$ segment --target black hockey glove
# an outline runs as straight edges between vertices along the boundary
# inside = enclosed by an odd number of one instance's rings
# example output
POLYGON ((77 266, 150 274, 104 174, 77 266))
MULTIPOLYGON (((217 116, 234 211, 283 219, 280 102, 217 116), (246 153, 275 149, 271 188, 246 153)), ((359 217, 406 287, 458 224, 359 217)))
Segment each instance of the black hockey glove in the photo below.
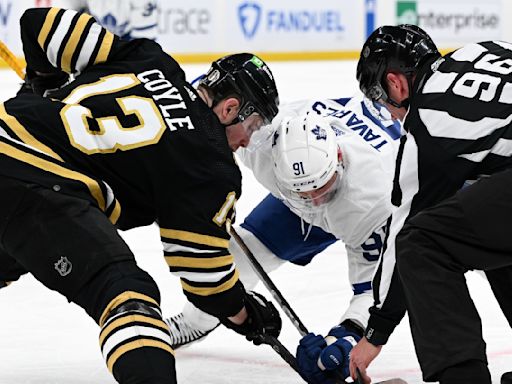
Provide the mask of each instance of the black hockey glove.
POLYGON ((41 75, 39 75, 34 71, 28 68, 27 67, 26 73, 25 80, 17 94, 24 93, 32 93, 37 94, 41 96, 47 96, 46 91, 50 92, 58 89, 67 83, 69 79, 69 75, 62 71, 56 73, 52 73, 41 75))
POLYGON ((245 298, 245 306, 248 313, 248 317, 244 323, 240 325, 236 325, 226 318, 220 320, 224 325, 238 333, 244 335, 248 341, 252 342, 256 345, 260 345, 263 341, 261 336, 265 335, 269 335, 277 338, 280 334, 282 323, 279 313, 273 304, 267 300, 264 296, 252 291, 247 291, 245 298))

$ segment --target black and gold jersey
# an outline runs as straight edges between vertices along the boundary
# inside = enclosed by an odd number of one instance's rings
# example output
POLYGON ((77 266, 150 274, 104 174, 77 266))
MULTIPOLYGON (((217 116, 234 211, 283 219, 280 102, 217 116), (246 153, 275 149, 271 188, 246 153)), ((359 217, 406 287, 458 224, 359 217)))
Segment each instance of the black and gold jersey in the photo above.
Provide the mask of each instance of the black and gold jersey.
MULTIPOLYGON (((4 105, 0 104, 0 164, 0 174, 4 176, 17 179, 29 183, 41 185, 59 192, 75 196, 89 201, 105 213, 113 224, 117 222, 120 212, 119 202, 115 199, 112 189, 100 179, 83 171, 69 163, 65 163, 61 157, 47 146, 35 139, 14 116, 7 113, 4 105)), ((39 100, 40 96, 35 98, 39 100)))
POLYGON ((28 9, 20 20, 27 69, 45 73, 63 70, 76 76, 71 83, 43 99, 35 95, 20 95, 4 103, 4 117, 18 121, 18 131, 3 120, 2 126, 9 139, 30 145, 48 156, 55 155, 65 163, 106 182, 112 188, 122 207, 118 221, 119 228, 126 229, 158 222, 166 259, 171 271, 180 276, 184 291, 191 301, 209 313, 222 316, 234 315, 242 306, 242 287, 228 247, 229 236, 226 228, 233 216, 234 205, 241 192, 241 174, 228 144, 224 126, 185 79, 185 74, 176 61, 164 52, 157 43, 145 39, 124 41, 97 25, 89 15, 55 8, 28 9))

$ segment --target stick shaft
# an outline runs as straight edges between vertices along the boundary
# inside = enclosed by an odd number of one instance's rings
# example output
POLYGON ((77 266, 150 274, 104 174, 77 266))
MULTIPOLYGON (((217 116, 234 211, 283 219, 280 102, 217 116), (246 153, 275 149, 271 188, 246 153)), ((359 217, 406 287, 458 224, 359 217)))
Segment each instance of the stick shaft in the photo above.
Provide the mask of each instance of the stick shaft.
POLYGON ((254 270, 260 279, 287 316, 302 336, 304 336, 309 333, 307 329, 298 316, 278 289, 263 268, 254 255, 247 246, 243 240, 233 227, 231 227, 230 232, 233 237, 244 253, 249 260, 254 270))
MULTIPOLYGON (((229 231, 244 253, 249 260, 255 272, 268 290, 290 320, 302 336, 304 336, 309 333, 307 329, 298 316, 265 271, 252 252, 247 246, 243 240, 232 226, 229 231)), ((277 343, 283 348, 286 352, 280 353, 275 347, 276 343, 266 343, 271 345, 290 366, 300 374, 295 358, 278 340, 274 338, 277 343), (292 365, 290 357, 285 354, 287 351, 293 360, 295 365, 292 365)), ((334 370, 335 382, 341 384, 347 384, 343 379, 341 372, 334 370)))
POLYGON ((0 57, 8 64, 10 68, 14 70, 21 79, 25 79, 25 74, 22 66, 12 51, 1 41, 0 42, 0 57))

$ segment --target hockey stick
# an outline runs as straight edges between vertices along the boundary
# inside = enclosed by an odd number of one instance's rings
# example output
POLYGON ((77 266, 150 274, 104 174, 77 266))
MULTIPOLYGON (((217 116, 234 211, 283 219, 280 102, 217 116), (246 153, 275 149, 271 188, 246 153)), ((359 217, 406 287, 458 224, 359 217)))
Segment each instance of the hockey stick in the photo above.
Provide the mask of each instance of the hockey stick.
POLYGON ((18 60, 12 51, 1 41, 0 42, 0 57, 8 64, 10 68, 14 70, 19 77, 23 80, 25 77, 23 66, 21 65, 20 64, 18 60))
MULTIPOLYGON (((276 301, 302 336, 306 336, 309 332, 298 316, 273 282, 265 271, 252 252, 247 246, 243 240, 233 227, 231 226, 229 231, 246 256, 249 260, 255 272, 276 301)), ((290 356, 286 357, 273 347, 275 344, 270 344, 282 358, 291 365, 300 376, 295 357, 290 352, 286 350, 290 356), (291 359, 295 362, 293 366, 287 359, 291 359)), ((335 379, 338 384, 347 384, 339 371, 334 371, 335 379)), ((275 338, 273 339, 283 348, 285 347, 275 338)))
POLYGON ((253 268, 260 279, 287 316, 302 336, 304 336, 309 333, 305 326, 294 311, 264 270, 263 268, 254 255, 247 246, 243 240, 233 227, 231 226, 230 230, 231 234, 250 262, 253 268))
POLYGON ((268 335, 260 335, 260 341, 264 344, 270 345, 274 351, 278 353, 286 363, 302 377, 306 381, 307 381, 300 372, 298 368, 297 362, 294 356, 276 337, 268 335))
MULTIPOLYGON (((301 373, 299 372, 295 357, 291 354, 289 350, 276 338, 272 336, 266 335, 261 335, 260 337, 261 343, 269 345, 283 358, 283 360, 289 364, 291 368, 295 370, 306 382, 306 378, 302 377, 301 373)), ((397 378, 383 381, 381 381, 374 384, 408 384, 404 380, 397 378)), ((359 378, 361 375, 358 368, 358 378, 354 382, 354 384, 363 384, 359 378)))
MULTIPOLYGON (((254 255, 234 228, 231 225, 230 232, 236 242, 250 262, 255 272, 276 301, 302 336, 304 336, 309 333, 307 329, 298 316, 273 282, 254 255)), ((271 345, 274 350, 300 375, 295 358, 276 338, 270 336, 262 335, 262 341, 265 337, 264 343, 271 345)), ((406 382, 398 378, 381 381, 374 384, 407 384, 406 382)), ((336 378, 336 382, 342 384, 347 384, 339 371, 334 371, 336 378)), ((358 369, 358 376, 353 384, 362 384, 360 371, 358 369)))

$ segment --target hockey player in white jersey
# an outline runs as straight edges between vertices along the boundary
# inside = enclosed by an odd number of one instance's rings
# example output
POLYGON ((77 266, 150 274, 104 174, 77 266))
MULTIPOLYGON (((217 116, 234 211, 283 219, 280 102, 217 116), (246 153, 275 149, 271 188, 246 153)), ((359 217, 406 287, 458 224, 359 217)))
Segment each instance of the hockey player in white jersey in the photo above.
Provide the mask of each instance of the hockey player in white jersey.
MULTIPOLYGON (((340 340, 333 345, 338 346, 340 367, 324 364, 328 370, 339 368, 348 376, 348 354, 353 345, 345 340, 356 342, 361 336, 369 315, 368 309, 373 302, 371 282, 384 237, 383 227, 391 213, 390 197, 396 150, 401 132, 399 124, 385 119, 385 113, 380 114, 375 105, 358 96, 353 98, 313 100, 301 101, 284 105, 268 130, 256 133, 267 137, 257 150, 242 149, 237 152, 243 163, 253 171, 257 180, 271 192, 245 219, 237 231, 267 272, 271 272, 287 261, 302 265, 309 263, 314 256, 338 239, 345 243, 349 267, 349 279, 355 294, 337 326, 328 333, 340 340)), ((217 320, 187 303, 183 312, 168 319, 173 329, 171 337, 175 348, 202 338, 218 325, 217 320)), ((312 383, 325 381, 329 373, 320 369, 317 364, 320 352, 326 345, 323 337, 310 334, 302 339, 298 351, 298 361, 302 372, 312 383)), ((254 287, 258 279, 239 247, 231 239, 230 248, 245 286, 254 287)))

